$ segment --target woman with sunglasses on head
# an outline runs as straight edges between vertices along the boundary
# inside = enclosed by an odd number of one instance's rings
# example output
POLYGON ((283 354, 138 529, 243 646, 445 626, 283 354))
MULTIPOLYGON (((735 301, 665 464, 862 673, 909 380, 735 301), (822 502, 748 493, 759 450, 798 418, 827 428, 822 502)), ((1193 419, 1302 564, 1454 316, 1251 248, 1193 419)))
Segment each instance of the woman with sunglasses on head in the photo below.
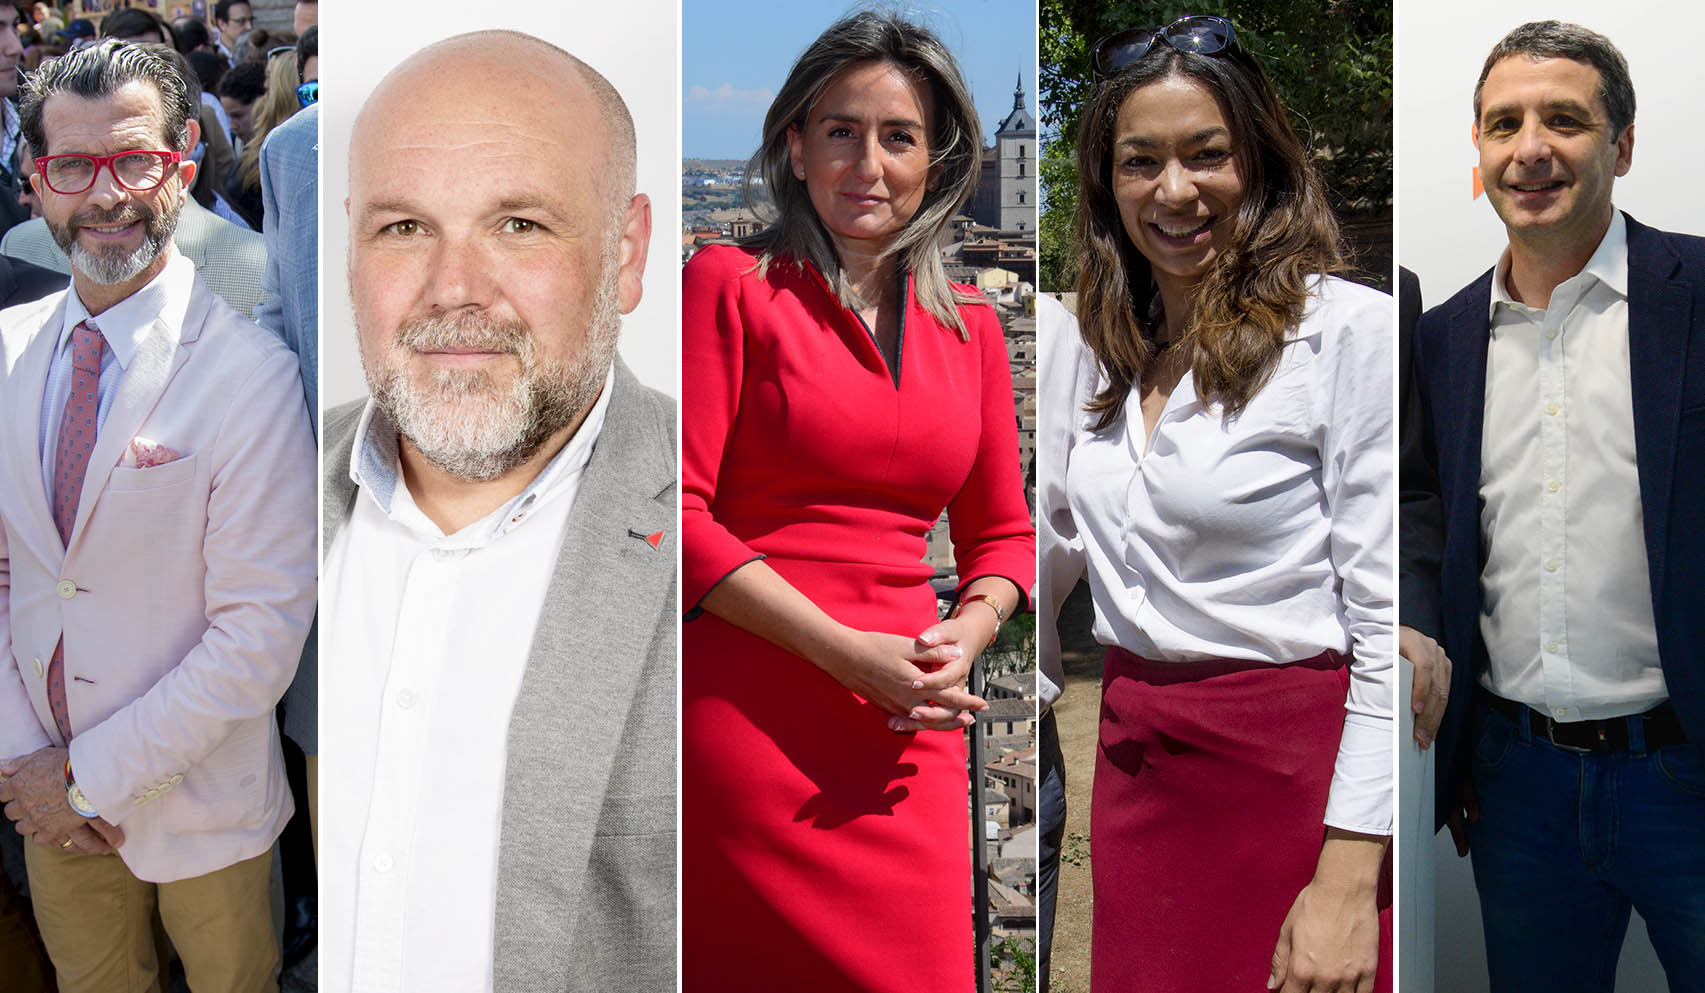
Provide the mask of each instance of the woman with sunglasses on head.
MULTIPOLYGON (((1094 638, 1107 646, 1091 823, 1095 894, 1091 977, 1095 991, 1363 991, 1389 988, 1389 896, 1380 892, 1392 818, 1392 326, 1390 297, 1329 275, 1343 268, 1337 228, 1322 187, 1271 83, 1223 18, 1195 16, 1155 30, 1121 32, 1096 45, 1097 84, 1079 119, 1078 337, 1045 344, 1039 383, 1043 594, 1055 611, 1080 575, 1087 574, 1095 606, 1094 638)), ((1042 652, 1058 652, 1057 631, 1045 623, 1042 652)))
POLYGON ((862 12, 833 25, 798 58, 766 116, 761 147, 748 167, 748 196, 760 182, 773 204, 772 227, 742 245, 704 248, 683 271, 683 604, 691 609, 683 630, 683 988, 691 993, 756 990, 968 992, 974 987, 965 729, 985 703, 964 690, 971 664, 1023 602, 1035 570, 1034 535, 1023 494, 1008 355, 996 312, 975 290, 947 282, 938 246, 948 223, 976 186, 981 139, 975 108, 951 54, 931 33, 894 15, 862 12), (947 509, 960 585, 951 617, 939 620, 924 535, 947 509))

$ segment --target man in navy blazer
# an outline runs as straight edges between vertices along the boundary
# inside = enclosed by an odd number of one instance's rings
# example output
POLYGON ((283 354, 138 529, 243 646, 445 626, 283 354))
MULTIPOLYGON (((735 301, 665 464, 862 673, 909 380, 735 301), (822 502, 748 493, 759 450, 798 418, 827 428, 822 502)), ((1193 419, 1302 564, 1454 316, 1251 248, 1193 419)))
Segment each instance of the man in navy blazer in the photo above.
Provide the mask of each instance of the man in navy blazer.
POLYGON ((1423 447, 1437 469, 1444 533, 1439 584, 1442 645, 1455 662, 1450 703, 1438 740, 1438 811, 1465 825, 1483 912, 1492 990, 1610 990, 1631 907, 1640 911, 1673 991, 1705 991, 1705 240, 1649 229, 1611 207, 1611 184, 1632 166, 1634 97, 1625 61, 1607 39, 1574 25, 1544 22, 1520 26, 1493 49, 1475 92, 1475 132, 1486 194, 1508 231, 1509 244, 1495 268, 1421 319, 1413 343, 1423 447))

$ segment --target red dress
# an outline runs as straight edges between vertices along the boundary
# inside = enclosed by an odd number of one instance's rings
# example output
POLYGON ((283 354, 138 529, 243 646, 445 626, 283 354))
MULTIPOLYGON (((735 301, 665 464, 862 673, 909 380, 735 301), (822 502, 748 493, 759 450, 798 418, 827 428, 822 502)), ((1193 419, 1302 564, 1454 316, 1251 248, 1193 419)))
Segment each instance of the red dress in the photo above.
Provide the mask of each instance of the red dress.
MULTIPOLYGON (((989 306, 961 306, 970 341, 928 316, 906 289, 897 384, 863 322, 838 302, 816 269, 780 262, 758 279, 752 252, 712 246, 693 258, 683 273, 683 602, 689 609, 733 569, 759 557, 829 615, 858 629, 913 635, 937 621, 923 536, 947 508, 960 580, 1003 575, 1027 591, 1034 579, 1034 533, 1023 496, 1008 359, 997 317, 989 306)), ((683 989, 690 993, 755 990, 866 991, 919 990, 960 993, 973 989, 968 790, 964 735, 950 732, 893 733, 884 714, 806 660, 706 614, 683 625, 683 989)))

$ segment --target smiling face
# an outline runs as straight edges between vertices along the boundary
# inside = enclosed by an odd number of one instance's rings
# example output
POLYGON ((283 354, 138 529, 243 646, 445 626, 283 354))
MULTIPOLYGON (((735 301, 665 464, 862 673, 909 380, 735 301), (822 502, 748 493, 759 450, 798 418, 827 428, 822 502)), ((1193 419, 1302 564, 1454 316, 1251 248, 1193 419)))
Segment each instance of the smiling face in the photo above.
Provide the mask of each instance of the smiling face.
POLYGON ((931 176, 930 132, 935 108, 928 88, 891 63, 863 63, 839 72, 809 109, 803 126, 789 128, 788 138, 793 174, 804 182, 814 209, 844 258, 850 253, 864 254, 880 249, 911 220, 922 204, 931 176))
MULTIPOLYGON (((30 177, 49 229, 70 258, 80 295, 92 311, 103 301, 122 299, 151 280, 166 264, 166 251, 196 167, 190 161, 168 168, 163 182, 152 191, 135 192, 118 183, 109 166, 99 169, 89 190, 76 194, 53 193, 39 173, 30 177)), ((128 150, 172 150, 163 133, 163 113, 159 92, 146 82, 130 82, 105 98, 89 99, 69 93, 53 93, 43 105, 42 126, 47 147, 38 156, 73 153, 102 156, 128 150)), ((186 123, 190 148, 198 140, 198 126, 193 119, 186 123)))
POLYGON ((1480 153, 1481 178, 1489 200, 1513 239, 1543 251, 1588 252, 1601 238, 1611 219, 1611 194, 1614 177, 1626 174, 1631 164, 1633 125, 1613 136, 1600 94, 1600 73, 1592 65, 1563 58, 1537 59, 1520 54, 1496 62, 1486 77, 1475 137, 1480 153))
POLYGON ((541 57, 534 47, 488 41, 449 43, 389 77, 362 110, 350 159, 350 284, 364 369, 371 389, 406 441, 440 469, 465 480, 495 479, 529 459, 554 435, 575 423, 597 397, 614 354, 621 313, 637 304, 644 250, 629 244, 633 207, 613 231, 605 152, 597 143, 606 130, 591 96, 572 70, 541 57))
POLYGON ((1126 234, 1150 265, 1164 298, 1177 297, 1194 285, 1228 244, 1245 191, 1228 123, 1214 96, 1201 82, 1172 74, 1137 88, 1123 102, 1114 121, 1112 188, 1126 234))

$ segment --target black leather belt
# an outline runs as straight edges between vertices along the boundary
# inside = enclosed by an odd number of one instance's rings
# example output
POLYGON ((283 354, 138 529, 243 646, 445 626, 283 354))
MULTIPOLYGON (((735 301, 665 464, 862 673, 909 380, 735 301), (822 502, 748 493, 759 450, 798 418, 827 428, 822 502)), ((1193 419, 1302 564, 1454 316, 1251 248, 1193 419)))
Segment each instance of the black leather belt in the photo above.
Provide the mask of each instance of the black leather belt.
POLYGON ((1559 723, 1538 710, 1518 702, 1500 697, 1482 689, 1481 694, 1491 708, 1520 725, 1525 711, 1532 734, 1567 750, 1592 753, 1629 751, 1629 722, 1636 719, 1643 723, 1645 749, 1649 751, 1686 743, 1688 739, 1673 704, 1667 701, 1641 714, 1614 718, 1559 723))

